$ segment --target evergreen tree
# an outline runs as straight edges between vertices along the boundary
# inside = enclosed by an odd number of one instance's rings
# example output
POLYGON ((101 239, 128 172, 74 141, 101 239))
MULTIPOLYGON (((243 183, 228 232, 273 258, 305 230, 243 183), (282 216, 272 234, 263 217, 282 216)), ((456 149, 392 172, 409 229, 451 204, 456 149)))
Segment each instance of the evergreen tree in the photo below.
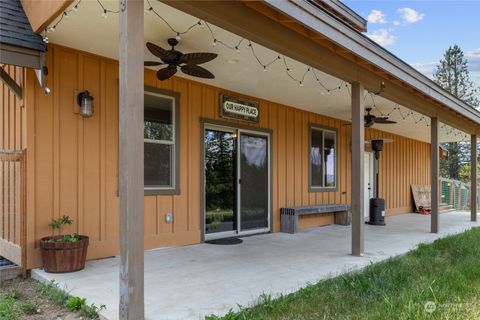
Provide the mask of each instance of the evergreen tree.
MULTIPOLYGON (((480 107, 479 90, 473 83, 470 77, 468 69, 468 62, 459 46, 455 45, 448 48, 434 73, 434 82, 452 94, 473 107, 477 108, 480 107)), ((469 144, 462 142, 452 142, 443 144, 448 151, 449 156, 447 160, 442 160, 440 164, 440 172, 442 176, 454 179, 459 179, 460 169, 464 164, 469 162, 469 144)))
POLYGON ((474 84, 470 78, 468 67, 468 62, 464 55, 463 51, 456 45, 455 45, 448 48, 444 55, 444 57, 437 66, 437 69, 434 74, 434 82, 455 96, 467 103, 473 107, 478 108, 480 105, 479 95, 480 93, 478 88, 474 84))

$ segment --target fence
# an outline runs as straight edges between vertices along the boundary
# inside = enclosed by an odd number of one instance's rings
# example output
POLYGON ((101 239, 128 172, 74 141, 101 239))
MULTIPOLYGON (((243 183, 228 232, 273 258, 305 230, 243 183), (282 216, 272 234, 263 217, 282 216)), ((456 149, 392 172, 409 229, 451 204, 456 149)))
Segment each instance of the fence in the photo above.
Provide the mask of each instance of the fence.
MULTIPOLYGON (((453 209, 460 210, 468 210, 470 207, 470 184, 455 180, 443 178, 440 178, 439 187, 440 185, 441 204, 445 206, 449 206, 453 209)), ((477 198, 477 207, 479 202, 477 198)))
POLYGON ((26 183, 25 151, 8 151, 0 150, 0 255, 20 266, 25 267, 25 211, 25 205, 26 195, 25 191, 26 183))

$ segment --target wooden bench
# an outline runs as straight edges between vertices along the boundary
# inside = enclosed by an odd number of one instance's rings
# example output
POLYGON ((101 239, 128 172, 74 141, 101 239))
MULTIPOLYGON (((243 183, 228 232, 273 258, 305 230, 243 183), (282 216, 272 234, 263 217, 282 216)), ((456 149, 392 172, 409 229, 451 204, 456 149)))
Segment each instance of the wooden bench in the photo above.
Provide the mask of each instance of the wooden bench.
POLYGON ((350 208, 348 205, 338 204, 331 204, 327 205, 307 206, 301 206, 286 208, 281 208, 280 212, 281 216, 281 232, 289 233, 293 234, 298 232, 298 222, 299 216, 308 215, 327 215, 333 213, 334 215, 334 224, 345 225, 345 226, 350 224, 349 212, 350 208))

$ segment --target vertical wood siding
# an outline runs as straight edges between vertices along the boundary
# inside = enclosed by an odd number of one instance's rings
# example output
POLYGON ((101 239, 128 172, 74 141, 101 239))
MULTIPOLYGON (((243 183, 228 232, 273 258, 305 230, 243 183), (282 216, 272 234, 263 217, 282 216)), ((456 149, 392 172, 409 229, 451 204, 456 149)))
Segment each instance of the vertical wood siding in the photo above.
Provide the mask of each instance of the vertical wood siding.
MULTIPOLYGON (((92 238, 88 258, 95 258, 115 255, 118 251, 118 199, 117 194, 118 162, 118 65, 116 61, 50 44, 47 62, 50 72, 48 83, 53 92, 47 97, 32 79, 34 73, 29 72, 29 107, 28 137, 34 142, 29 145, 29 191, 34 194, 28 199, 29 229, 29 268, 37 266, 41 263, 38 247, 38 239, 51 233, 47 225, 51 219, 67 213, 76 221, 68 231, 87 234, 92 238), (84 119, 75 114, 75 93, 80 90, 89 90, 94 97, 95 114, 92 118, 84 119)), ((272 130, 272 187, 273 231, 280 231, 280 208, 287 206, 350 202, 350 126, 347 122, 326 117, 269 101, 250 97, 260 102, 260 123, 255 126, 272 130), (313 123, 338 129, 339 187, 337 192, 308 192, 309 138, 309 123, 313 123)), ((201 238, 200 204, 201 156, 201 118, 227 121, 219 117, 219 93, 243 95, 178 77, 162 82, 157 80, 153 70, 145 70, 145 85, 171 90, 180 93, 180 157, 178 161, 180 168, 180 195, 145 196, 145 248, 199 243, 201 238), (172 211, 174 218, 173 224, 165 224, 164 214, 172 211)), ((412 211, 410 184, 429 183, 429 144, 374 130, 367 130, 366 139, 375 136, 390 138, 395 142, 386 145, 381 160, 381 195, 386 198, 387 215, 412 211)), ((301 226, 315 226, 333 223, 333 216, 302 219, 301 226)), ((228 121, 234 126, 242 121, 228 121)))
MULTIPOLYGON (((24 174, 23 161, 23 155, 17 155, 2 155, 0 162, 0 254, 21 265, 21 252, 18 247, 21 243, 21 231, 20 216, 22 212, 23 201, 25 194, 21 188, 24 174)), ((21 151, 26 147, 26 114, 24 106, 24 100, 16 96, 3 81, 0 80, 0 150, 5 151, 21 151)), ((23 89, 24 87, 24 68, 8 65, 1 66, 7 74, 23 89)))

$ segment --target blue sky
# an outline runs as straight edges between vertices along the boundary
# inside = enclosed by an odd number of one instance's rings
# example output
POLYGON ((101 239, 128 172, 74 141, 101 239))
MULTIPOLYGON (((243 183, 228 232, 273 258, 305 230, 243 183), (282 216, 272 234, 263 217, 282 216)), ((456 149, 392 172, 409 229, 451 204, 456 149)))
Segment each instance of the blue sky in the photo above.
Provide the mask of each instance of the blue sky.
POLYGON ((343 0, 343 2, 363 17, 369 20, 367 35, 390 51, 422 72, 430 76, 446 49, 453 44, 458 44, 465 54, 469 62, 469 68, 472 80, 480 86, 480 0, 460 1, 430 0, 402 1, 386 0, 382 1, 348 0, 343 0))

